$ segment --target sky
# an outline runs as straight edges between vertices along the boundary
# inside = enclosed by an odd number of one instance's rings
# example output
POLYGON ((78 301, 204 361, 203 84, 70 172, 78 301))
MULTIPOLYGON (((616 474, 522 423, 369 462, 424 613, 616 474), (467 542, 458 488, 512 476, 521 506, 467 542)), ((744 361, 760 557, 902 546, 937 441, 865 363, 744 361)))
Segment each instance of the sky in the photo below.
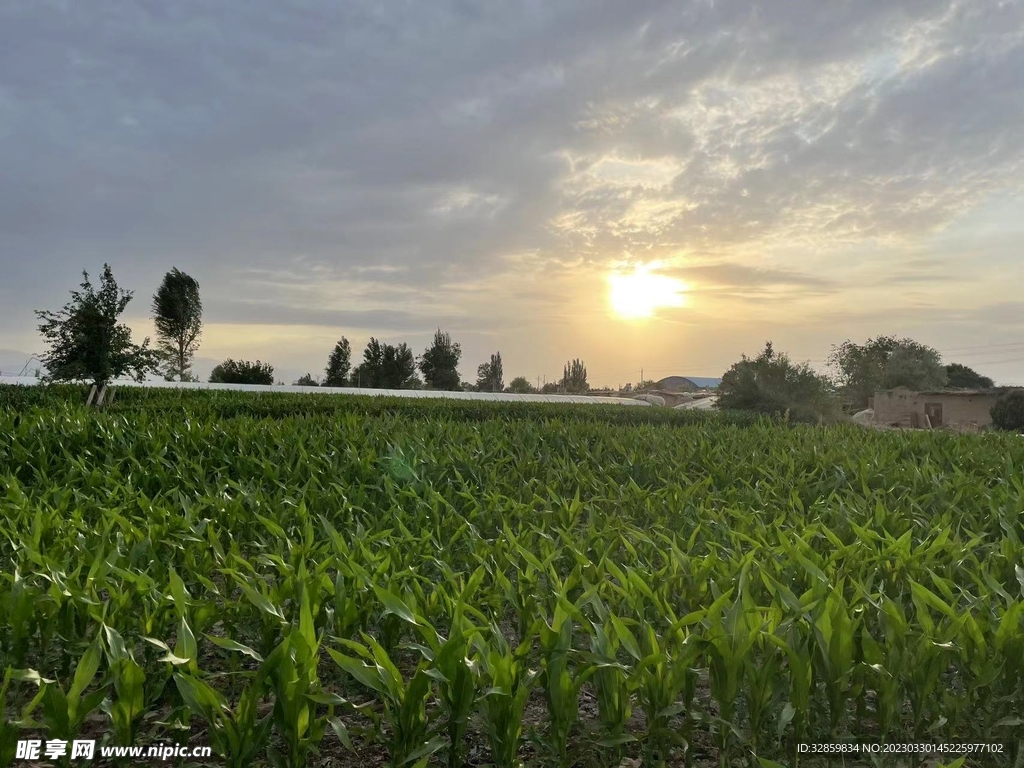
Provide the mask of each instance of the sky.
POLYGON ((33 309, 60 309, 85 270, 96 277, 108 261, 119 283, 136 293, 124 316, 138 339, 153 334, 149 305, 163 274, 175 266, 200 281, 206 325, 195 369, 202 375, 225 357, 268 360, 288 384, 304 372, 321 374, 335 340, 347 336, 357 358, 370 336, 422 352, 439 326, 461 344, 465 379, 496 350, 503 355, 505 378, 557 379, 567 359, 583 358, 592 385, 616 385, 670 375, 719 376, 743 354, 755 355, 768 339, 792 358, 822 368, 832 344, 890 334, 914 338, 1004 384, 1024 382, 1024 0, 692 1, 530 0, 526 2, 307 0, 139 1, 5 0, 0 5, 0 373, 17 373, 29 354, 43 350, 33 309))

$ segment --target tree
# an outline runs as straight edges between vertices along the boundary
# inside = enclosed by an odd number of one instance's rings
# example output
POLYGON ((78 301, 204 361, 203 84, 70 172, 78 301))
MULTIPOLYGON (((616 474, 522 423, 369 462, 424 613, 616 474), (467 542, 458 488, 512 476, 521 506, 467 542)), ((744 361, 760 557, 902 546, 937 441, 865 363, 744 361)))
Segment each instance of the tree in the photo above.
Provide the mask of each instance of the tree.
POLYGON ((536 388, 532 385, 525 376, 517 376, 511 380, 506 390, 508 393, 527 394, 536 393, 536 388))
POLYGON ((202 308, 198 281, 174 267, 170 272, 166 273, 161 284, 153 298, 152 311, 158 339, 157 348, 162 357, 163 374, 166 380, 192 381, 191 363, 198 345, 202 329, 202 308))
POLYGON ((642 392, 658 388, 657 387, 657 383, 653 380, 641 380, 636 386, 636 391, 642 392))
POLYGON ((906 338, 880 336, 869 340, 863 345, 858 345, 848 340, 838 346, 833 346, 828 362, 836 373, 836 379, 847 398, 856 407, 866 407, 869 398, 881 389, 890 389, 900 386, 919 391, 944 387, 947 380, 945 368, 941 365, 941 356, 936 350, 906 338))
POLYGON ((303 376, 298 379, 298 380, 294 382, 293 386, 319 386, 319 382, 314 378, 308 372, 303 376))
POLYGON ((457 367, 461 357, 461 348, 459 344, 452 341, 450 334, 443 332, 438 328, 431 344, 424 352, 419 361, 419 368, 423 375, 427 385, 434 389, 452 391, 459 389, 460 379, 457 367))
POLYGON ((396 346, 385 345, 383 363, 384 384, 385 388, 396 389, 416 389, 423 385, 416 373, 416 363, 414 353, 406 343, 402 343, 396 346))
POLYGON ((247 361, 236 361, 232 359, 228 359, 215 367, 210 375, 209 382, 215 383, 272 385, 274 381, 274 367, 258 360, 254 363, 247 361))
POLYGON ((947 382, 947 386, 952 388, 967 389, 988 389, 993 387, 994 383, 992 379, 981 375, 972 369, 964 365, 957 363, 953 363, 946 366, 947 382))
POLYGON ((415 356, 405 342, 397 346, 382 343, 372 337, 364 350, 363 361, 352 373, 353 382, 358 386, 370 388, 399 389, 414 389, 421 383, 416 374, 415 356))
POLYGON ((993 425, 998 429, 1024 433, 1024 390, 1016 389, 1002 394, 990 410, 993 425))
POLYGON ((546 382, 541 388, 540 392, 543 394, 558 394, 561 389, 561 382, 546 382))
POLYGON ((806 363, 794 365, 785 354, 776 353, 770 340, 762 352, 753 360, 745 355, 725 373, 717 390, 719 408, 750 411, 778 416, 788 412, 794 421, 814 422, 835 416, 838 406, 832 385, 827 378, 818 374, 806 363))
POLYGON ((84 271, 80 290, 71 290, 71 300, 58 312, 36 310, 40 322, 39 329, 50 349, 40 357, 47 370, 44 379, 48 381, 88 380, 100 387, 120 376, 129 374, 137 381, 143 381, 146 375, 155 371, 159 363, 159 357, 155 350, 150 349, 148 337, 139 346, 132 342, 130 328, 117 320, 133 297, 133 292, 119 289, 109 265, 105 263, 99 290, 95 289, 84 271))
POLYGON ((503 369, 500 351, 491 355, 489 362, 478 365, 477 376, 477 389, 482 392, 501 392, 503 389, 503 369))
POLYGON ((883 389, 892 389, 901 386, 917 390, 939 389, 945 387, 948 381, 945 367, 942 363, 940 353, 932 348, 906 340, 896 346, 890 354, 883 371, 881 385, 883 389))
POLYGON ((587 370, 583 363, 580 359, 575 359, 565 364, 562 379, 562 388, 565 392, 573 394, 585 394, 589 389, 589 385, 587 381, 587 370))
POLYGON ((346 337, 342 337, 336 344, 329 357, 328 365, 325 370, 324 387, 344 387, 349 385, 348 379, 351 366, 351 351, 350 344, 346 337))

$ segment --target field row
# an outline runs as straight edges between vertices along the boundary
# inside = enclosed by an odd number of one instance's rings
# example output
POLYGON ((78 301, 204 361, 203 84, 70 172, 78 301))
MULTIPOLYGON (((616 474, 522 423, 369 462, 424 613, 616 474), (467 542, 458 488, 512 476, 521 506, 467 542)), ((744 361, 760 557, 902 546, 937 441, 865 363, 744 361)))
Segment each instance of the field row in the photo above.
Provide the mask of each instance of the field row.
POLYGON ((68 739, 90 732, 117 744, 206 738, 233 765, 324 765, 385 758, 393 765, 616 765, 629 756, 650 765, 799 763, 798 742, 835 740, 1003 742, 1007 753, 983 763, 1011 765, 1018 756, 1024 686, 1024 455, 1015 436, 877 433, 851 428, 789 428, 763 422, 742 427, 717 417, 648 422, 652 409, 609 409, 610 424, 585 407, 370 403, 306 410, 296 402, 209 398, 178 402, 143 394, 100 414, 57 401, 0 410, 0 557, 13 564, 0 581, 0 656, 10 671, 1 751, 15 731, 68 739))

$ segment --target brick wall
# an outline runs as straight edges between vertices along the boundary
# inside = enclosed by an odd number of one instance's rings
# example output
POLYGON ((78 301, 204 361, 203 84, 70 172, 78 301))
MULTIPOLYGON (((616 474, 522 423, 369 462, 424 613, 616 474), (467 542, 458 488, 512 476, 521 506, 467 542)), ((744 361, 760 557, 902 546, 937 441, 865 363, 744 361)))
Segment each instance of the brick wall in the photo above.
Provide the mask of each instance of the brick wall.
POLYGON ((878 392, 874 398, 874 420, 878 423, 887 425, 894 424, 906 427, 925 427, 925 419, 926 405, 933 403, 942 404, 942 425, 969 423, 984 425, 991 424, 990 410, 999 396, 995 394, 957 394, 953 393, 931 394, 919 393, 900 388, 890 391, 878 392))

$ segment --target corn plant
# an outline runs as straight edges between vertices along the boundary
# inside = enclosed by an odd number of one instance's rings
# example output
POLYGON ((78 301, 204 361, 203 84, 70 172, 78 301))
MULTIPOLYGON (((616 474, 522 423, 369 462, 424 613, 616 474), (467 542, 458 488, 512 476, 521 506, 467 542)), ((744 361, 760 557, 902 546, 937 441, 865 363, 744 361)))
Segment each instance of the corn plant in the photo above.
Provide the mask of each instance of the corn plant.
POLYGON ((572 762, 568 750, 569 737, 578 719, 580 689, 585 679, 578 669, 574 675, 569 663, 572 652, 574 622, 570 613, 565 607, 571 608, 563 597, 556 608, 550 625, 543 621, 539 622, 536 628, 541 654, 541 673, 539 681, 544 691, 549 717, 548 746, 554 757, 555 763, 562 768, 568 768, 572 762))
POLYGON ((446 721, 445 730, 447 741, 449 768, 457 768, 465 764, 465 740, 470 718, 476 702, 476 684, 479 673, 477 662, 469 657, 472 632, 465 627, 456 627, 448 638, 433 651, 430 666, 426 673, 437 683, 437 698, 446 721))
POLYGON ((624 753, 624 745, 637 740, 625 730, 632 713, 632 690, 630 674, 631 668, 619 661, 621 645, 612 623, 608 618, 607 609, 602 609, 603 622, 592 622, 590 637, 590 653, 584 657, 585 665, 582 679, 592 684, 598 705, 598 733, 594 744, 605 750, 610 764, 620 764, 624 753))
POLYGON ((449 609, 451 618, 449 637, 443 638, 423 617, 415 617, 415 626, 426 645, 416 645, 429 665, 425 673, 435 681, 437 699, 444 720, 443 729, 447 743, 447 761, 450 768, 458 768, 465 764, 465 740, 469 724, 477 699, 478 662, 472 656, 472 640, 480 631, 464 614, 478 614, 469 604, 485 574, 484 569, 478 568, 457 594, 449 596, 445 590, 440 590, 449 609))
POLYGON ((298 623, 290 627, 286 636, 267 658, 268 677, 274 697, 273 721, 275 729, 285 742, 288 752, 282 756, 271 749, 268 754, 275 765, 296 768, 307 764, 309 754, 315 750, 329 725, 327 717, 318 715, 317 708, 322 691, 319 678, 319 651, 322 638, 316 633, 311 605, 313 601, 304 563, 299 570, 298 577, 304 588, 300 589, 298 623))
POLYGON ((815 642, 815 651, 812 663, 817 667, 819 679, 824 683, 829 709, 829 734, 832 739, 838 739, 849 696, 854 692, 853 683, 856 663, 855 652, 860 620, 854 613, 843 597, 844 584, 841 580, 828 590, 822 585, 814 593, 819 602, 812 619, 815 642))
MULTIPOLYGON (((134 743, 140 721, 147 710, 146 693, 146 675, 143 669, 137 662, 118 632, 105 624, 102 628, 106 656, 114 695, 103 701, 102 708, 109 718, 116 743, 120 745, 130 745, 134 743)), ((162 690, 162 686, 150 688, 150 696, 157 697, 162 690)))
POLYGON ((515 649, 511 648, 500 628, 492 624, 486 637, 478 635, 473 638, 479 656, 480 686, 484 692, 479 700, 479 709, 488 738, 493 763, 498 768, 516 768, 522 764, 518 758, 523 726, 522 719, 527 700, 539 674, 527 666, 526 657, 529 647, 526 642, 515 649))
MULTIPOLYGON (((345 654, 334 648, 328 649, 331 656, 340 668, 363 686, 381 697, 384 719, 389 727, 386 745, 393 766, 404 766, 414 763, 439 751, 444 747, 444 740, 438 737, 431 737, 430 726, 426 711, 426 703, 431 691, 431 676, 425 663, 420 665, 407 682, 381 644, 365 633, 362 643, 340 638, 336 642, 356 655, 345 654)), ((376 715, 369 707, 363 706, 362 710, 376 720, 376 715)))
POLYGON ((238 698, 238 702, 234 707, 217 691, 198 677, 185 673, 174 674, 174 681, 180 695, 189 708, 203 717, 209 727, 208 731, 214 751, 225 760, 230 768, 248 768, 253 761, 265 754, 272 726, 272 711, 259 718, 258 706, 265 693, 266 681, 270 672, 265 661, 238 698))
POLYGON ((640 624, 639 640, 623 619, 611 614, 610 619, 617 637, 635 664, 631 672, 632 684, 641 707, 646 715, 647 728, 643 738, 643 748, 646 764, 653 766, 665 766, 674 748, 681 747, 689 753, 685 732, 672 726, 672 719, 681 714, 688 720, 696 683, 694 666, 701 654, 701 648, 695 637, 683 637, 682 627, 700 620, 700 615, 684 617, 661 638, 650 624, 640 624))
POLYGON ((43 679, 35 670, 16 670, 9 667, 4 670, 3 680, 0 684, 0 707, 3 711, 0 715, 0 768, 7 768, 15 762, 17 737, 21 728, 31 725, 30 714, 45 694, 45 686, 55 681, 43 679), (37 695, 26 703, 19 719, 10 721, 7 718, 8 704, 8 693, 12 682, 29 682, 35 684, 38 690, 37 695))
MULTIPOLYGON (((44 728, 49 737, 69 742, 78 736, 86 719, 100 707, 106 694, 105 685, 85 693, 92 686, 102 662, 103 652, 101 638, 98 633, 87 648, 76 666, 70 687, 66 691, 55 681, 43 679, 41 691, 32 701, 22 721, 23 727, 44 728), (40 713, 39 719, 32 719, 31 715, 38 705, 40 713)), ((63 766, 70 765, 70 754, 65 754, 58 763, 63 766)))

